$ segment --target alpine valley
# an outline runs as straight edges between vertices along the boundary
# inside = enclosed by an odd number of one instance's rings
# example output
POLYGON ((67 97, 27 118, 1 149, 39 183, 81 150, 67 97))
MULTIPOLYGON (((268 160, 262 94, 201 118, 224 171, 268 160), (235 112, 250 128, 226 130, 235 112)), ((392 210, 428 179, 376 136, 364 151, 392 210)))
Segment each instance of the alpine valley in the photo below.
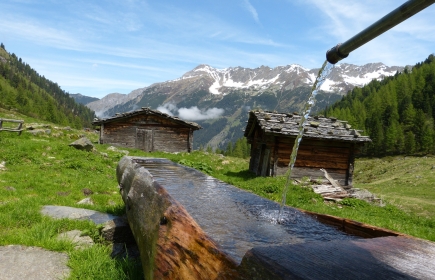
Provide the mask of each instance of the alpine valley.
MULTIPOLYGON (((204 128, 195 132, 195 149, 201 146, 224 149, 229 142, 233 142, 242 137, 248 116, 248 112, 253 109, 281 112, 300 112, 308 98, 319 69, 307 69, 299 65, 293 64, 274 68, 263 66, 253 69, 238 67, 222 69, 217 69, 207 65, 200 65, 175 80, 152 84, 150 86, 134 90, 128 94, 111 93, 99 100, 86 103, 83 95, 69 94, 74 98, 96 112, 98 118, 105 118, 120 113, 136 110, 142 107, 149 107, 180 118, 184 120, 195 121, 204 128)), ((316 100, 312 113, 323 109, 338 100, 349 91, 355 87, 360 87, 375 79, 379 80, 386 76, 390 76, 402 71, 404 67, 393 66, 389 67, 381 63, 374 63, 358 66, 344 63, 335 65, 332 72, 322 86, 316 100)))

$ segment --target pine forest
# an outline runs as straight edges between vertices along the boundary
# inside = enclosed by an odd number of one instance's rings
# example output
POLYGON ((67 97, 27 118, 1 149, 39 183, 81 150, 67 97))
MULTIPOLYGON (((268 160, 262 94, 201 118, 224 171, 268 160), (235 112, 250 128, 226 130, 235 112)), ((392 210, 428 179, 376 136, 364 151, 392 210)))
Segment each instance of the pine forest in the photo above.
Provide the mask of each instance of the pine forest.
POLYGON ((61 125, 70 126, 76 128, 90 127, 92 121, 95 116, 93 111, 81 104, 76 103, 73 98, 70 97, 68 93, 61 89, 58 84, 51 81, 40 75, 26 63, 25 63, 13 53, 9 54, 5 49, 5 45, 1 44, 0 49, 0 107, 10 110, 14 110, 26 115, 46 121, 61 125))
POLYGON ((362 88, 355 88, 340 100, 322 112, 325 116, 346 120, 355 128, 364 130, 364 134, 369 135, 373 141, 365 147, 363 153, 370 156, 379 156, 405 154, 412 154, 419 155, 435 153, 435 135, 434 131, 435 107, 435 55, 430 55, 424 62, 416 64, 412 69, 406 68, 404 72, 385 78, 381 81, 374 80, 362 88))

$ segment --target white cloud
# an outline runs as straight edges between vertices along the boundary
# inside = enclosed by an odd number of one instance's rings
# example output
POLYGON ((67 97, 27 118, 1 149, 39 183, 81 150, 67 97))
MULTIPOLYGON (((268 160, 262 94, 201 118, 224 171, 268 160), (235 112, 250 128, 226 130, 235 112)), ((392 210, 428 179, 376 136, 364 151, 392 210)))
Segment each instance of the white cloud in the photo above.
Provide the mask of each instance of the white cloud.
POLYGON ((178 110, 175 104, 169 103, 167 103, 162 105, 158 107, 157 106, 157 110, 163 113, 165 113, 171 116, 175 115, 173 114, 178 112, 176 111, 178 110))
POLYGON ((249 1, 250 0, 244 0, 245 7, 251 14, 254 19, 257 23, 260 23, 257 11, 252 5, 249 1))
POLYGON ((196 121, 201 120, 212 119, 220 117, 224 112, 224 109, 218 108, 212 108, 208 109, 205 111, 200 110, 197 106, 194 106, 190 108, 180 108, 178 111, 179 117, 182 119, 196 121))
POLYGON ((175 115, 184 120, 195 121, 210 119, 218 118, 224 113, 224 109, 218 108, 210 108, 206 110, 200 110, 197 106, 193 106, 189 108, 177 108, 176 104, 169 103, 160 105, 157 109, 158 110, 169 115, 173 116, 175 115))

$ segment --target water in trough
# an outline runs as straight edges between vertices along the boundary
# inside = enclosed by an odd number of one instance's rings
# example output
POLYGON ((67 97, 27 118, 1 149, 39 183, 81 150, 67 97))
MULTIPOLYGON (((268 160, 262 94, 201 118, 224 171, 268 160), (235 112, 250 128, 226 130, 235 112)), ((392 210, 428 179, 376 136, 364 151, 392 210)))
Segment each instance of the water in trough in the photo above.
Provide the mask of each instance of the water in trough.
POLYGON ((334 228, 321 223, 294 208, 284 207, 281 224, 275 222, 280 208, 279 204, 251 193, 244 191, 191 168, 177 164, 165 159, 144 158, 134 161, 146 168, 153 176, 155 181, 162 185, 172 197, 182 204, 203 230, 221 246, 222 250, 235 259, 239 264, 246 251, 254 247, 303 243, 303 242, 354 239, 358 237, 348 235, 334 228))

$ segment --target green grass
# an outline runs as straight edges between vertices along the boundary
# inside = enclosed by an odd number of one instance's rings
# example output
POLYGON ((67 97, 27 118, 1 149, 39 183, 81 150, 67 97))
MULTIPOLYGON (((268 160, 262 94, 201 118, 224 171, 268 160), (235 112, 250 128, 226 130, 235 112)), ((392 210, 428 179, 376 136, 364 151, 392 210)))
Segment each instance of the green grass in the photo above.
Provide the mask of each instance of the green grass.
MULTIPOLYGON (((116 166, 125 153, 108 149, 108 145, 96 145, 96 150, 91 152, 79 151, 67 145, 84 135, 96 144, 98 137, 97 133, 58 128, 54 125, 47 125, 52 131, 50 135, 45 134, 34 136, 26 132, 20 136, 16 133, 0 132, 0 162, 5 161, 7 170, 0 170, 0 245, 17 244, 42 247, 51 250, 65 252, 70 256, 68 265, 72 268, 71 279, 143 279, 141 269, 138 264, 128 259, 111 259, 108 246, 101 242, 90 248, 78 251, 70 242, 57 240, 57 234, 74 229, 78 229, 92 234, 99 228, 89 221, 57 220, 42 216, 39 211, 43 205, 60 205, 78 207, 76 203, 85 197, 83 189, 88 188, 94 192, 90 196, 95 204, 79 206, 95 210, 119 215, 124 213, 124 205, 118 191, 118 185, 116 179, 116 166)), ((307 188, 291 185, 287 195, 287 205, 315 212, 342 217, 382 227, 430 240, 435 241, 435 157, 391 157, 380 159, 357 159, 355 166, 354 187, 368 189, 386 202, 385 208, 354 199, 346 199, 340 204, 323 202, 322 198, 307 188)), ((159 157, 163 157, 198 169, 230 184, 278 202, 282 200, 282 191, 287 180, 283 177, 255 177, 248 170, 249 160, 199 152, 173 154, 160 152, 148 153, 133 149, 121 149, 129 151, 129 155, 159 157)), ((0 118, 25 119, 25 125, 39 121, 23 116, 17 116, 13 113, 0 110, 0 118)))
MULTIPOLYGON (((57 239, 58 234, 69 230, 78 229, 90 235, 98 230, 98 226, 88 221, 80 221, 64 219, 58 220, 40 215, 40 211, 43 205, 61 205, 75 207, 80 207, 76 203, 86 197, 82 190, 88 188, 94 192, 90 196, 95 205, 79 205, 81 207, 119 215, 124 213, 124 205, 119 194, 115 171, 117 164, 123 153, 107 150, 107 146, 99 146, 97 151, 89 152, 74 149, 67 145, 82 136, 86 136, 93 141, 97 141, 98 137, 96 133, 58 128, 51 124, 47 128, 52 130, 51 135, 43 135, 34 136, 26 132, 18 137, 18 133, 0 132, 0 162, 5 161, 6 170, 0 170, 0 245, 17 244, 42 247, 49 250, 65 252, 69 255, 69 265, 72 269, 70 279, 143 279, 141 267, 135 261, 128 259, 110 259, 110 248, 96 237, 97 244, 86 250, 76 250, 71 242, 57 239)), ((19 117, 3 114, 0 110, 0 117, 18 119, 19 117)), ((27 118, 27 123, 39 121, 27 118)))
POLYGON ((355 173, 355 186, 362 187, 372 192, 377 194, 386 201, 396 206, 406 212, 414 214, 420 217, 435 219, 435 157, 431 156, 417 157, 408 157, 399 156, 395 157, 388 157, 380 159, 361 159, 357 161, 355 173))

